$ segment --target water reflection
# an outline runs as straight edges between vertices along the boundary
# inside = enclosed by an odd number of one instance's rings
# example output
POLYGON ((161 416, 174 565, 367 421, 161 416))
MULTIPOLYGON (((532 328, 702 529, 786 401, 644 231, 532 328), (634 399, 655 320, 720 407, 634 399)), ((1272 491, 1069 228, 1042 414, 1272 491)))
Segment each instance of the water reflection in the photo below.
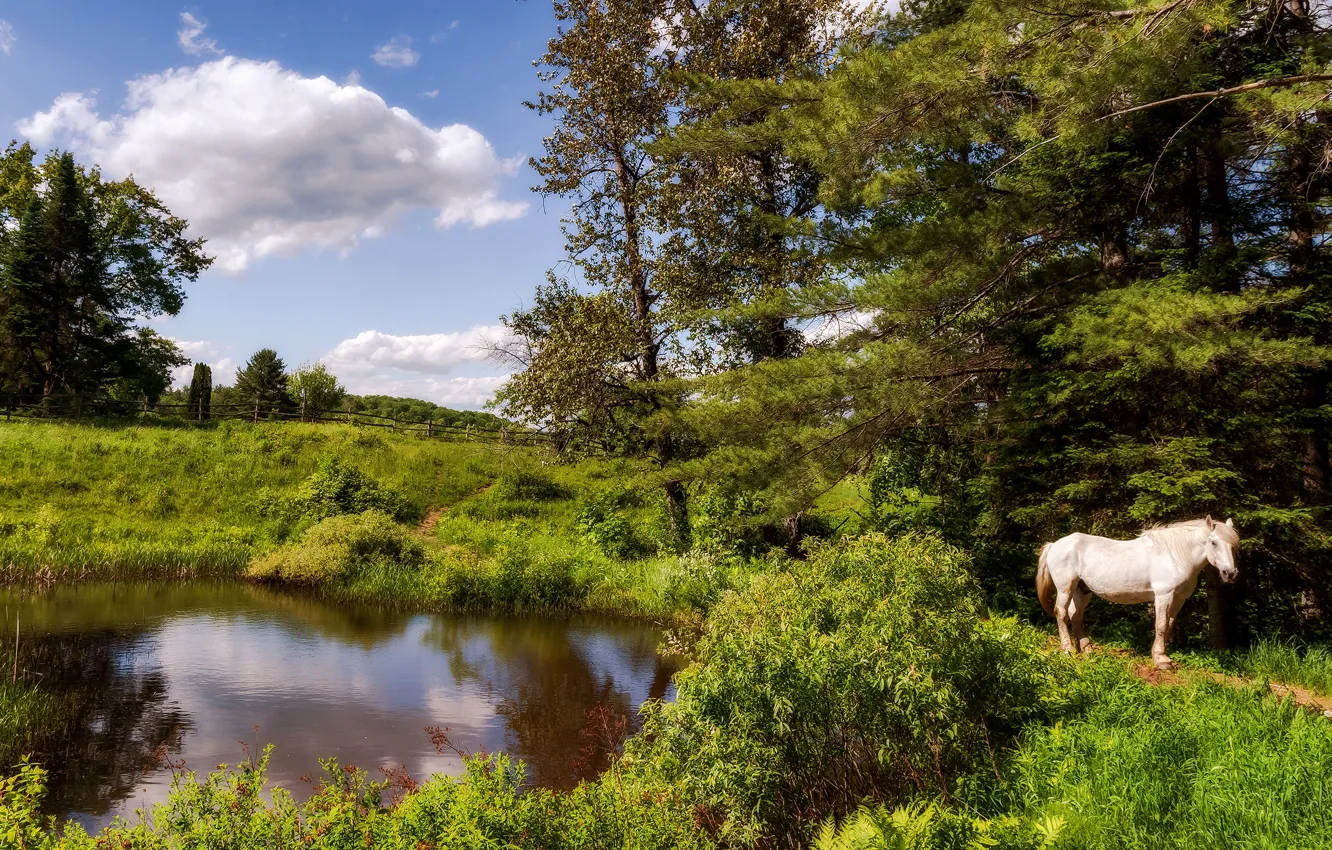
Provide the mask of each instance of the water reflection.
POLYGON ((659 634, 647 625, 602 620, 427 616, 336 606, 237 583, 102 585, 62 588, 36 596, 0 593, 10 630, 17 613, 24 637, 23 663, 72 705, 73 722, 40 756, 52 771, 51 809, 94 827, 163 797, 171 779, 165 762, 182 760, 199 773, 242 758, 241 743, 277 745, 270 776, 298 796, 309 788, 300 778, 317 770, 320 756, 371 769, 402 766, 416 779, 461 768, 456 754, 437 752, 424 727, 448 727, 450 740, 465 751, 506 751, 528 763, 532 782, 561 788, 605 768, 609 729, 633 730, 638 707, 647 699, 670 698, 672 668, 655 655, 659 634))

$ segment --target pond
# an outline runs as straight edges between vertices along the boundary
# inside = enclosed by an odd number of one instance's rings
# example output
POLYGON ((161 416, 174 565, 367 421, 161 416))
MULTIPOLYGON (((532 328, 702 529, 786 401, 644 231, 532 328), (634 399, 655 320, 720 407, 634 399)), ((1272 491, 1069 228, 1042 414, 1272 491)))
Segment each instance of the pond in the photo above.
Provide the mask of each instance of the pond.
POLYGON ((43 759, 51 773, 48 811, 95 829, 166 797, 173 763, 203 774, 273 743, 270 782, 303 798, 326 757, 369 770, 376 779, 397 768, 419 781, 436 773, 460 773, 461 757, 427 733, 426 727, 446 728, 449 742, 463 752, 505 752, 527 763, 530 783, 561 789, 604 769, 609 757, 604 727, 625 718, 631 731, 645 699, 673 699, 672 666, 655 653, 661 634, 648 624, 605 619, 408 614, 338 605, 243 584, 219 583, 81 585, 35 594, 0 590, 11 652, 16 616, 21 633, 19 663, 65 697, 74 717, 43 759))

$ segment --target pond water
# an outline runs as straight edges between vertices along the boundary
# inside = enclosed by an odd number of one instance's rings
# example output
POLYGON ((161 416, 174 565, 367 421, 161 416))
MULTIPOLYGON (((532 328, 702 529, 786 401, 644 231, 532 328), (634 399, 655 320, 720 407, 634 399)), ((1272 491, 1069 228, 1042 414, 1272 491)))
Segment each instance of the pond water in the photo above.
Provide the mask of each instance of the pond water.
POLYGON ((43 759, 51 771, 48 810, 94 829, 166 797, 174 762, 202 774, 271 743, 270 782, 303 798, 320 772, 318 759, 332 757, 383 778, 381 770, 402 769, 418 781, 437 773, 460 773, 461 758, 432 740, 425 727, 447 727, 449 741, 464 752, 503 751, 526 762, 530 782, 559 789, 602 770, 609 756, 601 729, 623 717, 633 730, 639 706, 647 699, 673 699, 672 666, 655 654, 661 633, 647 624, 604 619, 405 614, 331 604, 239 583, 79 585, 40 593, 0 592, 10 652, 17 616, 21 633, 19 663, 67 697, 75 720, 43 759))

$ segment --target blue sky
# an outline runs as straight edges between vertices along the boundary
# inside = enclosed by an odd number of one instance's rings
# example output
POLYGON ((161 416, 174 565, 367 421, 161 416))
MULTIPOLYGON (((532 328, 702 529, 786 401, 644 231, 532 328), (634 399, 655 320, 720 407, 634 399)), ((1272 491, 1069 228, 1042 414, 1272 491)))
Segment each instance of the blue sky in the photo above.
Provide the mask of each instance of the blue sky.
POLYGON ((538 86, 533 65, 555 27, 545 0, 477 0, 428 4, 243 0, 194 5, 47 0, 0 7, 0 135, 68 148, 117 177, 132 171, 208 238, 220 262, 193 286, 181 315, 153 323, 196 359, 212 363, 221 381, 257 347, 273 346, 291 365, 323 358, 353 391, 410 395, 475 408, 492 393, 504 369, 480 356, 480 341, 495 339, 498 316, 523 304, 563 252, 558 220, 565 205, 530 193, 534 178, 524 159, 538 152, 550 122, 521 106, 538 86))

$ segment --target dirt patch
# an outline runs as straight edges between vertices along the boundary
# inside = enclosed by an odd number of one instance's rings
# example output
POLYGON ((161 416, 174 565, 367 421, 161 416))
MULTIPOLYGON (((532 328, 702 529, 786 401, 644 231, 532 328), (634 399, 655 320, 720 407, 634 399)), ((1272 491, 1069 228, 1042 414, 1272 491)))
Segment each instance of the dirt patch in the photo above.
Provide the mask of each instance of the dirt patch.
POLYGON ((1168 671, 1159 669, 1149 663, 1138 663, 1133 666, 1134 674, 1140 679, 1152 685, 1180 685, 1185 683, 1185 679, 1175 671, 1168 671))
POLYGON ((447 507, 431 508, 425 517, 418 526, 416 530, 419 535, 424 536, 428 536, 432 534, 440 519, 448 511, 447 507))

